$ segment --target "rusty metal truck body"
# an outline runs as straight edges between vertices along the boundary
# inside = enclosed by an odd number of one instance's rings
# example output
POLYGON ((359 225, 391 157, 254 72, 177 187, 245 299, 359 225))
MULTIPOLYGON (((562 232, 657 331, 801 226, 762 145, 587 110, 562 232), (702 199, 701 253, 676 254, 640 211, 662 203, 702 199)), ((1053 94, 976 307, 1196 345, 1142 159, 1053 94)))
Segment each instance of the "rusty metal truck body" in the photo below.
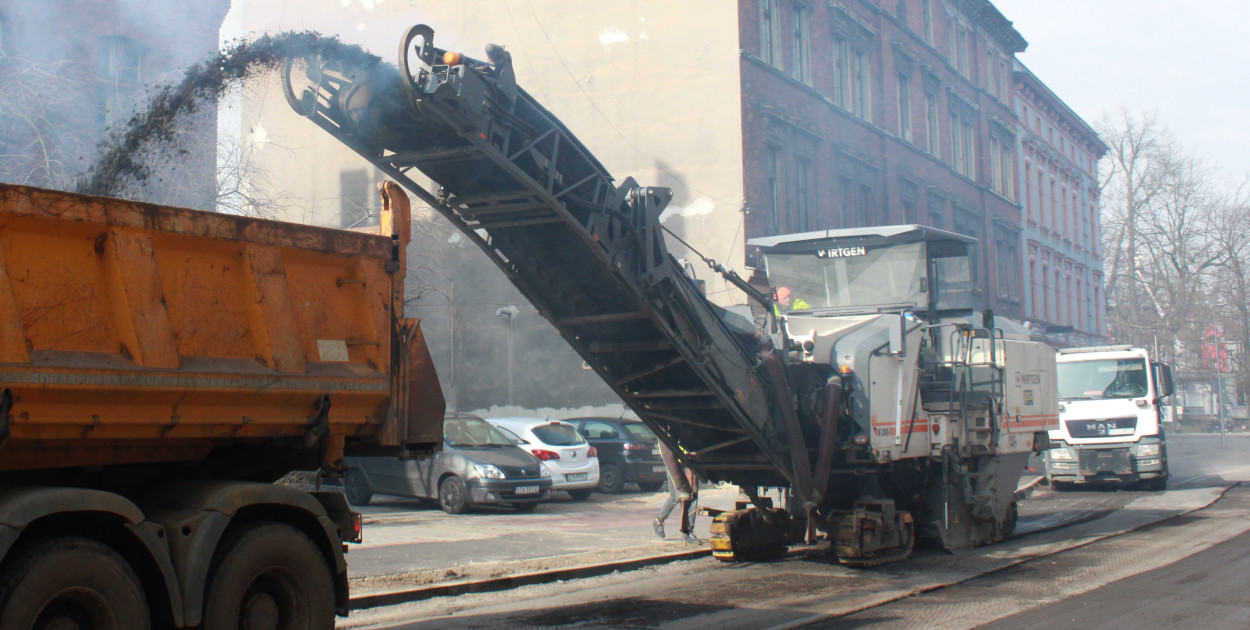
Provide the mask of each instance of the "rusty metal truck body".
POLYGON ((393 184, 386 185, 382 234, 358 233, 0 184, 0 627, 26 628, 41 613, 91 621, 102 606, 122 615, 116 627, 245 627, 276 615, 305 615, 311 627, 332 628, 334 611, 347 612, 347 585, 342 543, 359 537, 358 523, 339 494, 301 491, 271 483, 291 470, 338 469, 345 454, 402 454, 405 449, 434 449, 441 439, 442 395, 417 322, 402 317, 408 218, 407 197, 393 184), (264 565, 239 560, 261 548, 271 555, 264 565))

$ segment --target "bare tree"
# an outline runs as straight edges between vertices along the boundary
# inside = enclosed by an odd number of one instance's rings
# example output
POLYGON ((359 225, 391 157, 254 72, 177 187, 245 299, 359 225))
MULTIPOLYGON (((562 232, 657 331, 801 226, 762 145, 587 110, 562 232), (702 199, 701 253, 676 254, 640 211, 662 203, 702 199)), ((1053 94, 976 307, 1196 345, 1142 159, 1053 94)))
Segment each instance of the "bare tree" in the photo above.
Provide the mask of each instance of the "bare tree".
POLYGON ((1233 306, 1221 280, 1231 275, 1230 260, 1250 240, 1250 223, 1230 216, 1227 200, 1221 197, 1210 167, 1180 149, 1150 115, 1138 118, 1123 112, 1118 119, 1103 124, 1101 132, 1111 148, 1102 184, 1105 249, 1110 263, 1107 275, 1108 320, 1111 337, 1119 342, 1158 347, 1163 358, 1183 369, 1196 368, 1205 331, 1210 328, 1218 310, 1233 306), (1240 243, 1232 239, 1236 230, 1244 234, 1240 243))
POLYGON ((74 180, 83 169, 82 157, 90 150, 98 136, 95 120, 84 120, 84 103, 94 98, 89 89, 95 82, 81 64, 68 61, 44 64, 33 63, 25 59, 0 53, 0 181, 53 188, 71 188, 74 180))
POLYGON ((1232 366, 1238 374, 1238 392, 1243 399, 1250 391, 1250 202, 1243 189, 1234 192, 1224 205, 1212 237, 1223 254, 1223 265, 1217 272, 1215 289, 1216 307, 1225 314, 1225 336, 1236 340, 1236 350, 1232 355, 1232 366))
POLYGON ((1141 294, 1137 269, 1141 215, 1163 187, 1172 166, 1172 142, 1156 122, 1152 114, 1139 119, 1124 110, 1118 118, 1104 121, 1099 126, 1099 133, 1110 148, 1100 184, 1101 190, 1104 250, 1111 260, 1105 278, 1112 336, 1117 336, 1116 326, 1137 328, 1143 325, 1137 319, 1141 306, 1141 294))
POLYGON ((272 180, 269 172, 259 166, 256 154, 260 149, 277 151, 292 152, 289 148, 267 142, 263 146, 251 141, 241 141, 229 138, 219 138, 217 144, 216 192, 214 209, 222 212, 269 219, 280 219, 286 216, 288 210, 297 205, 298 199, 272 180))

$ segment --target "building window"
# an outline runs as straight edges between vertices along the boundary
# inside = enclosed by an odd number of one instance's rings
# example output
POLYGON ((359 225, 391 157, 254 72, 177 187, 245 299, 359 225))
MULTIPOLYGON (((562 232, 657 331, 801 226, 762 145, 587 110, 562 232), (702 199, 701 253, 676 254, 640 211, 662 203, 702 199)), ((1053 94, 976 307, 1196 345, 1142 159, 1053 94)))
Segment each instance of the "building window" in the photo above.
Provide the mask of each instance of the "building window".
POLYGON ((1004 196, 1014 202, 1018 201, 1015 185, 1016 181, 1014 174, 1014 168, 1015 164, 1014 153, 1015 138, 1011 134, 1004 137, 1000 150, 1002 154, 1000 161, 1000 166, 1003 171, 1002 177, 1004 184, 1004 196))
POLYGON ((97 64, 97 74, 103 78, 116 82, 133 83, 138 83, 142 81, 142 61, 143 48, 136 42, 129 38, 117 36, 100 37, 98 49, 97 64))
POLYGON ((991 189, 995 192, 1004 197, 1015 201, 1013 150, 1014 137, 1002 128, 996 125, 991 125, 989 155, 991 175, 990 179, 991 189))
POLYGON ((835 104, 844 109, 850 110, 850 98, 849 94, 850 80, 850 50, 848 41, 843 38, 834 38, 833 45, 833 88, 832 99, 835 104))
POLYGON ((953 15, 948 14, 946 18, 946 34, 947 52, 946 50, 947 61, 953 66, 957 66, 957 41, 958 35, 957 22, 953 15))
POLYGON ((907 2, 910 0, 896 0, 896 15, 898 20, 905 26, 907 25, 907 2))
POLYGON ((921 0, 923 21, 923 37, 925 42, 931 45, 933 44, 933 17, 931 4, 932 0, 921 0))
POLYGON ((842 192, 846 220, 851 224, 846 227, 864 227, 874 224, 871 222, 873 211, 873 187, 869 184, 848 175, 843 175, 838 179, 842 192))
POLYGON ((1051 297, 1050 286, 1050 278, 1049 265, 1043 264, 1042 268, 1041 297, 1041 308, 1039 309, 1043 320, 1047 322, 1052 322, 1050 301, 1051 297))
POLYGON ((961 123, 962 141, 964 145, 964 151, 966 158, 966 170, 962 173, 970 179, 976 179, 975 166, 976 162, 974 121, 969 117, 961 117, 961 123))
POLYGON ((952 98, 950 104, 951 142, 951 162, 957 172, 971 179, 975 179, 975 112, 971 106, 958 99, 952 98))
POLYGON ((960 73, 966 77, 969 75, 969 38, 967 30, 961 25, 957 28, 958 33, 957 48, 957 67, 960 73))
POLYGON ((868 56, 864 51, 854 50, 852 58, 851 76, 852 84, 852 112, 860 119, 871 122, 870 70, 868 56))
POLYGON ((1024 197, 1025 213, 1026 219, 1035 220, 1035 213, 1036 209, 1033 204, 1032 181, 1032 168, 1030 163, 1026 162, 1024 166, 1024 181, 1026 188, 1024 197))
POLYGON ((926 200, 927 204, 928 220, 928 225, 938 229, 944 229, 945 223, 944 219, 946 200, 940 196, 934 195, 928 195, 926 200))
POLYGON ((905 141, 912 142, 913 138, 912 133, 912 123, 910 106, 911 102, 910 91, 910 77, 904 73, 899 73, 898 78, 898 120, 900 136, 905 141))
POLYGON ((1056 267, 1053 273, 1054 277, 1053 279, 1054 323, 1061 325, 1065 325, 1065 310, 1062 298, 1062 273, 1059 267, 1060 263, 1056 260, 1056 267))
POLYGON ((1087 325, 1083 291, 1083 284, 1081 280, 1077 278, 1076 282, 1075 305, 1077 316, 1077 327, 1082 330, 1087 330, 1087 325))
POLYGON ((934 156, 938 156, 940 149, 940 129, 939 96, 936 86, 931 89, 926 88, 925 95, 925 109, 927 151, 934 156))
POLYGON ((952 215, 954 222, 954 231, 978 240, 978 244, 969 247, 969 269, 971 284, 971 290, 976 291, 979 278, 979 248, 980 242, 979 233, 980 217, 964 209, 957 204, 953 204, 952 215))
POLYGON ((1038 281, 1036 260, 1030 259, 1028 280, 1030 287, 1030 293, 1029 318, 1038 319, 1040 314, 1038 298, 1038 287, 1037 282, 1038 281))
POLYGON ((918 185, 911 181, 905 179, 900 182, 899 188, 902 207, 902 215, 901 219, 903 224, 915 224, 919 223, 917 204, 919 189, 918 185))
POLYGON ((802 3, 795 3, 793 7, 793 64, 792 73, 795 78, 807 84, 811 85, 810 46, 810 8, 802 3))
POLYGON ((137 106, 141 92, 143 47, 129 37, 109 36, 98 39, 96 62, 97 75, 102 79, 99 86, 100 94, 100 122, 106 127, 127 119, 137 106))
POLYGON ((810 218, 810 205, 813 169, 811 159, 804 157, 798 157, 796 161, 795 175, 796 179, 795 196, 793 207, 788 223, 787 229, 791 231, 805 232, 809 230, 810 218))
POLYGON ((766 149, 766 171, 767 175, 768 213, 769 230, 775 233, 779 232, 779 222, 778 217, 780 205, 780 148, 769 144, 766 149))
POLYGON ((1018 235, 1007 230, 1000 230, 996 242, 995 260, 997 264, 998 284, 998 295, 1003 299, 1011 301, 1019 300, 1018 281, 1019 270, 1018 245, 1018 235))
POLYGON ((778 51, 779 41, 778 33, 779 27, 778 0, 759 0, 760 14, 760 55, 763 60, 772 65, 779 66, 781 61, 778 51))
POLYGON ((1057 199, 1057 194, 1056 190, 1057 184, 1056 179, 1051 178, 1048 197, 1048 228, 1055 232, 1058 232, 1061 220, 1059 216, 1059 205, 1057 199))
POLYGON ((1000 76, 999 99, 1002 103, 1008 103, 1010 96, 1011 75, 1010 66, 1007 60, 1006 56, 1001 56, 998 61, 1000 70, 999 74, 1000 76))
POLYGON ((991 173, 990 182, 991 190, 1001 195, 1003 194, 1003 188, 1002 173, 999 162, 1001 157, 1000 150, 1000 140, 997 134, 991 133, 989 138, 990 144, 989 153, 990 169, 991 173))

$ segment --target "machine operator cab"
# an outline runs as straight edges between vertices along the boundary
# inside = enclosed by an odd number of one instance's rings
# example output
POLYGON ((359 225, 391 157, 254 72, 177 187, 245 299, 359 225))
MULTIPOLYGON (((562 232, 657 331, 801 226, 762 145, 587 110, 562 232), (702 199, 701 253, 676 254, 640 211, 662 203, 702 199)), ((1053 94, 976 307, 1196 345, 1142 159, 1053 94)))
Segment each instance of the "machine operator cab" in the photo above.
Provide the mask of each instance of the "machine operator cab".
POLYGON ((966 310, 974 306, 969 261, 969 249, 976 239, 921 225, 902 225, 818 231, 753 239, 748 244, 760 248, 763 270, 778 298, 777 313, 789 317, 822 317, 875 314, 887 312, 907 312, 924 319, 939 317, 943 311, 966 310))

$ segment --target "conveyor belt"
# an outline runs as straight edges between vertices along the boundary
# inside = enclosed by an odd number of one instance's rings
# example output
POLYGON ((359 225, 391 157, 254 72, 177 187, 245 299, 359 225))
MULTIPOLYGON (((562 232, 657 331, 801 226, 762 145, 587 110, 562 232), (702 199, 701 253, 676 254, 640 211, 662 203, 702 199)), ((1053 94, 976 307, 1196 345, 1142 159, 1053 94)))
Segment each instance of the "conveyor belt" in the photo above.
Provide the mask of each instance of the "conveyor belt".
MULTIPOLYGON (((799 470, 808 470, 806 448, 787 439, 787 426, 799 433, 783 371, 764 371, 760 343, 749 326, 707 301, 667 251, 658 217, 672 195, 667 189, 640 187, 630 178, 617 187, 609 173, 561 122, 509 79, 510 73, 495 77, 491 67, 468 58, 450 66, 442 63, 444 51, 432 47, 432 29, 420 25, 410 30, 401 48, 401 67, 343 68, 327 60, 311 60, 288 67, 287 91, 290 104, 438 210, 484 250, 568 342, 641 418, 669 442, 680 444, 692 466, 705 477, 747 485, 793 485, 796 475, 791 456, 800 456, 799 470), (407 69, 414 40, 421 68, 407 69), (290 80, 305 76, 310 84, 297 92, 290 80), (427 187, 417 184, 418 172, 435 182, 427 187)), ((808 473, 797 473, 802 486, 808 473)))

